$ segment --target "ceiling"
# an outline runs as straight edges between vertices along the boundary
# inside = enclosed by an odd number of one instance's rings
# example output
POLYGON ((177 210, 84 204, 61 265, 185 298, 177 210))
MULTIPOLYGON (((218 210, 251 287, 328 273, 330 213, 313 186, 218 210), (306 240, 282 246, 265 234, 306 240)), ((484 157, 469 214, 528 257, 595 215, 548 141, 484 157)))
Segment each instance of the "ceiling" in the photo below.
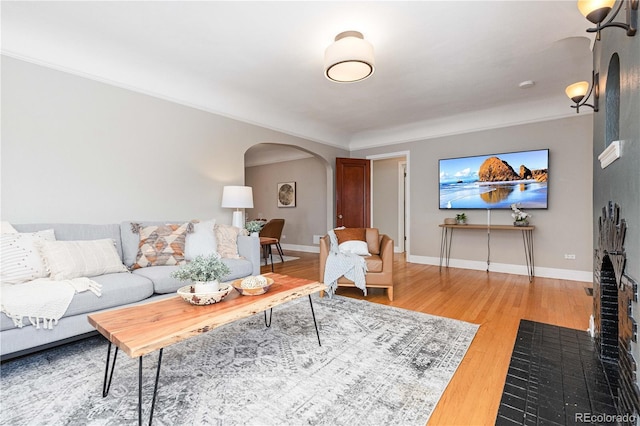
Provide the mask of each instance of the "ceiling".
POLYGON ((67 2, 1 1, 3 54, 88 77, 319 142, 351 150, 574 115, 563 89, 577 80, 590 80, 592 67, 591 36, 584 31, 591 24, 578 12, 575 1, 511 1, 389 1, 367 2, 287 1, 281 2, 155 1, 73 1, 67 2), (338 33, 347 30, 359 30, 375 49, 376 71, 368 80, 347 84, 332 83, 323 76, 323 52, 338 33), (528 89, 519 88, 519 82, 532 79, 536 84, 528 89))

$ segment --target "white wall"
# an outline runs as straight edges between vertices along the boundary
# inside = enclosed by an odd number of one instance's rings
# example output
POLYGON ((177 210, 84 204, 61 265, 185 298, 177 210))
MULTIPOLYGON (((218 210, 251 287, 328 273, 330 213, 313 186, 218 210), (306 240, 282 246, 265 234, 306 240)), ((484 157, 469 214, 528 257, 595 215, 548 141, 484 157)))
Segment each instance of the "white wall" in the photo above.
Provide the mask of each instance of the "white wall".
POLYGON ((406 160, 403 158, 392 158, 388 159, 372 160, 372 167, 372 226, 378 228, 380 232, 386 234, 394 240, 394 245, 398 247, 398 222, 400 219, 398 213, 399 192, 398 171, 398 163, 406 160))
MULTIPOLYGON (((438 225, 447 217, 456 213, 438 208, 438 160, 444 158, 550 148, 549 206, 548 210, 533 210, 531 222, 536 228, 534 234, 536 275, 591 281, 593 255, 592 250, 592 153, 590 149, 592 136, 592 114, 578 114, 574 117, 444 137, 364 150, 353 151, 350 156, 362 158, 368 156, 400 151, 410 151, 410 225, 409 246, 410 260, 422 263, 439 264, 441 231, 438 225), (576 260, 564 260, 564 254, 576 254, 576 260)), ((491 270, 526 274, 521 233, 504 231, 491 233, 491 270)), ((452 265, 477 269, 486 269, 487 251, 487 231, 456 231, 451 252, 452 265)), ((491 214, 492 224, 512 224, 511 210, 495 210, 491 214)), ((469 223, 486 224, 487 211, 468 210, 469 223)))
POLYGON ((345 156, 345 151, 128 90, 3 56, 2 61, 1 219, 16 223, 47 222, 115 223, 125 220, 182 220, 214 217, 226 223, 231 223, 231 210, 219 207, 224 184, 244 184, 244 152, 253 145, 270 141, 300 146, 316 153, 333 165, 336 156, 345 156))

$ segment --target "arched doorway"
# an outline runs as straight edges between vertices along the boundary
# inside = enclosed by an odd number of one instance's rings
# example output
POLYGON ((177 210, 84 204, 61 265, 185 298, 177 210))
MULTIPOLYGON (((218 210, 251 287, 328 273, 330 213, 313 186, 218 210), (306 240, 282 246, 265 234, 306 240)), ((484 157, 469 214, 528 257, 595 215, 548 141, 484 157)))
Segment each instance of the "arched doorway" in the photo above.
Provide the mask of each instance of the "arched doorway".
POLYGON ((247 218, 285 218, 285 227, 283 232, 282 245, 285 249, 314 252, 318 251, 318 237, 326 234, 327 230, 333 226, 333 194, 334 182, 333 169, 327 160, 314 152, 292 145, 273 143, 259 143, 245 151, 245 184, 254 188, 254 209, 247 209, 247 218), (290 207, 279 206, 277 202, 277 187, 283 183, 294 184, 296 201, 294 206, 290 207))

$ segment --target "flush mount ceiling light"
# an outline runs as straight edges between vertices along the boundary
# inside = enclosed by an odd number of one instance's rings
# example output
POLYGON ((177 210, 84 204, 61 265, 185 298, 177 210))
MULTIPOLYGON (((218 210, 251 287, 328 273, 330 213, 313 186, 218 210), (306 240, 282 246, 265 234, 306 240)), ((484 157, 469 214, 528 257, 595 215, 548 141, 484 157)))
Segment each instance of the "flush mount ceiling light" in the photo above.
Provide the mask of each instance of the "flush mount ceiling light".
POLYGON ((599 91, 599 74, 595 73, 592 73, 592 81, 591 88, 589 88, 589 83, 586 81, 577 82, 567 87, 565 91, 567 95, 576 105, 572 105, 571 108, 576 108, 576 112, 579 113, 579 108, 582 106, 588 106, 592 108, 597 112, 598 111, 599 91), (586 103, 593 92, 594 96, 593 105, 586 103))
POLYGON ((578 0, 578 8, 583 15, 591 22, 596 24, 596 28, 589 28, 586 32, 596 32, 596 39, 600 41, 600 33, 601 29, 609 27, 617 27, 625 29, 628 36, 634 36, 637 30, 638 12, 638 6, 639 0, 620 0, 614 12, 606 23, 601 24, 610 13, 616 1, 614 0, 578 0), (626 6, 626 23, 617 22, 613 22, 624 3, 626 6))
POLYGON ((335 42, 325 49, 325 60, 324 65, 325 71, 325 75, 329 80, 337 82, 354 82, 364 80, 373 74, 375 64, 373 47, 368 41, 364 40, 362 33, 355 31, 346 31, 339 34, 335 37, 335 42))

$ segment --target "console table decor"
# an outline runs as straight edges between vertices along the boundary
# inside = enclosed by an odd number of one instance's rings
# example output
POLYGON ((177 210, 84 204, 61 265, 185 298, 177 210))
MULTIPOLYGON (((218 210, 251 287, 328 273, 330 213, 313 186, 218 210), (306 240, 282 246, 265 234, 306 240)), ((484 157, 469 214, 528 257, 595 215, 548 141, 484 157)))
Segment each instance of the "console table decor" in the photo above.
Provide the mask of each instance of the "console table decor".
POLYGON ((492 225, 469 224, 460 225, 447 223, 438 225, 442 228, 441 233, 440 264, 439 266, 441 271, 444 262, 446 267, 449 267, 449 262, 452 242, 453 232, 456 229, 473 230, 487 230, 487 272, 489 272, 490 258, 490 234, 492 230, 505 231, 519 231, 522 233, 527 271, 529 282, 532 282, 534 275, 534 255, 533 232, 535 226, 492 225))

